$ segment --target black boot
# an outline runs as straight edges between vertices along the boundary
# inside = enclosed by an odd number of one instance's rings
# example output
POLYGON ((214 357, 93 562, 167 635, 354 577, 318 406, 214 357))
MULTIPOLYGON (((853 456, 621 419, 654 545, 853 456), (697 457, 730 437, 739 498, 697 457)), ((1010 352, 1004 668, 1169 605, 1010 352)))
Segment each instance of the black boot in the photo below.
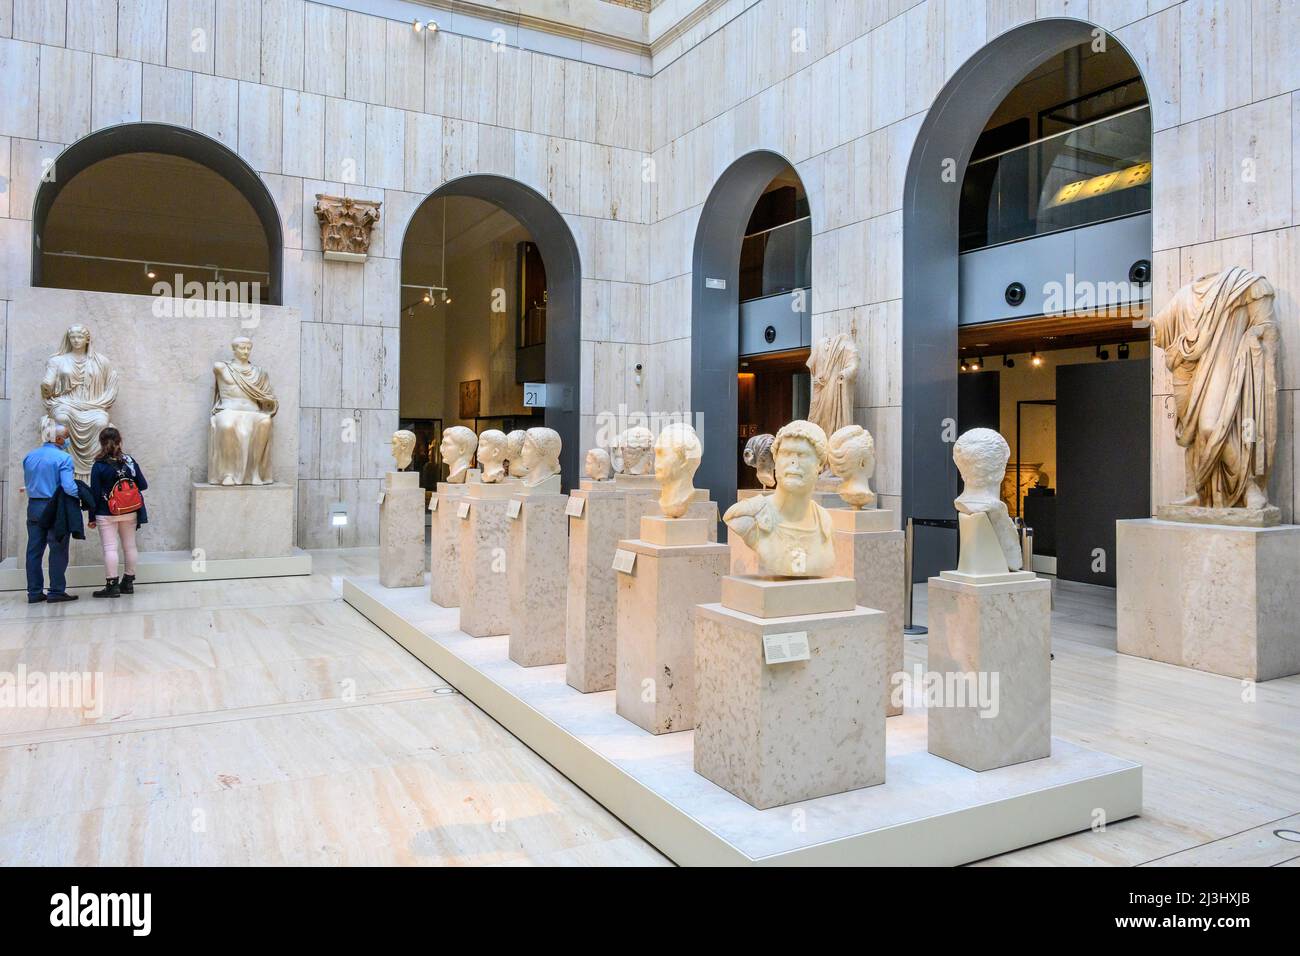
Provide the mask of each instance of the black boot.
POLYGON ((135 574, 122 574, 120 582, 120 593, 125 594, 134 594, 134 588, 135 574))
POLYGON ((93 592, 92 596, 96 598, 120 598, 121 592, 119 585, 119 579, 116 577, 106 579, 106 585, 105 589, 93 592))

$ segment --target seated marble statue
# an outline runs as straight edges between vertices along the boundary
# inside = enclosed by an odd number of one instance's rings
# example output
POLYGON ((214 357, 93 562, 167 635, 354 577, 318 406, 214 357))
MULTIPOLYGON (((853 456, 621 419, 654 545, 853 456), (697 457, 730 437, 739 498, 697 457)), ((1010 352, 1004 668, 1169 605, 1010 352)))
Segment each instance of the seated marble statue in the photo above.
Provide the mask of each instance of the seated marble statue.
POLYGON ((813 500, 813 493, 827 457, 827 439, 822 429, 811 421, 797 420, 782 427, 776 435, 772 447, 775 466, 776 488, 771 494, 754 496, 740 501, 727 510, 723 520, 757 555, 759 571, 766 576, 824 577, 830 574, 835 560, 832 523, 829 514, 813 500))
POLYGON ((839 429, 830 437, 828 457, 831 471, 840 481, 837 491, 843 501, 856 510, 874 507, 877 499, 875 492, 871 489, 869 480, 874 472, 875 462, 874 438, 861 425, 851 424, 839 429))
POLYGON ((401 472, 407 470, 411 463, 417 436, 409 430, 397 430, 391 437, 391 450, 397 471, 401 472))
POLYGON ((663 516, 675 519, 685 515, 695 494, 693 478, 702 460, 702 444, 695 430, 687 423, 672 423, 663 429, 655 443, 654 452, 655 477, 660 487, 660 506, 663 516))
POLYGON ((743 460, 746 465, 754 469, 761 487, 766 490, 770 490, 775 484, 771 447, 774 439, 773 435, 764 433, 751 437, 747 442, 743 452, 743 460))
POLYGON ((240 335, 231 342, 234 361, 214 363, 214 402, 211 410, 208 465, 208 483, 225 485, 259 485, 272 483, 271 452, 272 423, 278 409, 278 400, 273 393, 267 372, 251 363, 252 339, 240 335))
POLYGON ((589 449, 585 459, 585 472, 589 479, 596 481, 607 481, 611 476, 611 461, 609 453, 603 448, 596 447, 589 449))
POLYGON ((525 487, 537 487, 550 478, 560 474, 559 458, 562 446, 561 437, 557 431, 544 427, 529 428, 525 433, 522 452, 522 461, 525 469, 524 482, 525 487))
POLYGON ((1018 533, 1000 496, 1000 492, 1010 454, 1009 446, 1000 433, 986 428, 976 428, 963 433, 954 445, 953 458, 963 479, 963 491, 953 503, 959 513, 959 533, 962 540, 958 571, 973 574, 1003 573, 1020 570, 1023 565, 1023 556, 1018 533), (988 525, 995 536, 1006 566, 992 566, 976 557, 990 553, 980 546, 980 536, 986 536, 983 524, 988 525), (963 516, 983 516, 987 522, 966 521, 963 516))
POLYGON ((522 457, 522 453, 525 431, 520 428, 507 433, 507 444, 506 459, 508 467, 507 476, 513 479, 522 479, 526 472, 522 457))
POLYGON ((67 429, 75 476, 87 483, 98 450, 100 430, 110 425, 110 413, 118 392, 118 374, 108 357, 93 348, 91 332, 86 326, 78 324, 66 329, 58 352, 48 358, 40 387, 40 395, 45 408, 45 418, 67 429))
POLYGON ((648 427, 634 426, 626 430, 621 437, 619 445, 621 464, 620 473, 637 476, 652 474, 654 467, 654 449, 655 437, 648 427))
POLYGON ((440 453, 448 468, 447 483, 464 484, 478 443, 478 438, 470 428, 463 426, 453 426, 445 429, 440 446, 440 453))
POLYGON ((493 484, 501 482, 506 478, 506 456, 508 448, 507 434, 499 430, 487 429, 478 436, 477 459, 482 472, 481 480, 485 483, 493 484))

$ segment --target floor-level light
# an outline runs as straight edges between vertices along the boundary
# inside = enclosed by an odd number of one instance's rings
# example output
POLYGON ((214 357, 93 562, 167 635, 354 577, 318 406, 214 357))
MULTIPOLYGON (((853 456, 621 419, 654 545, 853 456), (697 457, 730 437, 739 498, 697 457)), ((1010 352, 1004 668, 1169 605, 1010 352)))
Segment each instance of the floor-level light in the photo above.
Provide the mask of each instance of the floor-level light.
POLYGON ((337 528, 347 526, 348 522, 348 513, 346 503, 339 502, 330 505, 329 510, 330 527, 337 528))

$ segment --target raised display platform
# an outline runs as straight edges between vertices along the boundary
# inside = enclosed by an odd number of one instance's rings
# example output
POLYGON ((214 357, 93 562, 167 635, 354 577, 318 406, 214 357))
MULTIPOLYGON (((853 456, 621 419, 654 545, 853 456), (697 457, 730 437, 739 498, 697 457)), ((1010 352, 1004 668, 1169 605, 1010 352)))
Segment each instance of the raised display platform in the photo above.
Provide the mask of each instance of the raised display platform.
POLYGON ((344 599, 673 861, 685 865, 957 865, 1090 828, 1101 810, 1108 824, 1141 812, 1142 766, 1054 738, 1051 757, 979 774, 927 753, 925 712, 911 709, 887 722, 885 784, 760 811, 693 771, 693 732, 652 735, 614 714, 614 691, 583 694, 566 684, 564 664, 524 668, 508 660, 508 637, 471 638, 459 630, 459 611, 431 604, 425 588, 385 589, 373 576, 343 578, 344 599))
MULTIPOLYGON (((291 555, 278 557, 258 558, 208 559, 199 565, 190 552, 143 552, 139 555, 136 584, 145 584, 305 575, 312 572, 312 555, 296 547, 291 555)), ((105 569, 102 564, 89 565, 69 566, 66 573, 67 586, 73 588, 104 585, 105 569)), ((26 570, 18 566, 16 557, 0 561, 0 591, 26 591, 26 570)))

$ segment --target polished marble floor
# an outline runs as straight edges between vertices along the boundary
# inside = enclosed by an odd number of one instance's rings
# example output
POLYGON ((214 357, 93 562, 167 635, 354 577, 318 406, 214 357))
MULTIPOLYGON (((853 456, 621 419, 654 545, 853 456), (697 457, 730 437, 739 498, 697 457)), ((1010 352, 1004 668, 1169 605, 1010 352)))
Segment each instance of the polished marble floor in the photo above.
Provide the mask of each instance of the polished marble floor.
MULTIPOLYGON (((87 597, 72 604, 27 606, 21 594, 0 594, 0 674, 95 671, 105 675, 99 712, 44 706, 0 706, 0 864, 481 864, 666 865, 661 855, 348 606, 338 597, 342 574, 374 574, 376 551, 317 552, 311 577, 149 586, 111 605, 87 597)), ((1114 654, 1113 593, 1085 586, 1057 585, 1053 618, 1053 733, 1146 765, 1144 816, 998 857, 989 864, 1216 864, 1296 865, 1300 844, 1275 835, 1300 832, 1300 676, 1246 688, 1242 682, 1114 654)), ((907 664, 924 663, 924 638, 907 641, 907 664)), ((917 588, 917 620, 924 621, 924 588, 917 588)))

